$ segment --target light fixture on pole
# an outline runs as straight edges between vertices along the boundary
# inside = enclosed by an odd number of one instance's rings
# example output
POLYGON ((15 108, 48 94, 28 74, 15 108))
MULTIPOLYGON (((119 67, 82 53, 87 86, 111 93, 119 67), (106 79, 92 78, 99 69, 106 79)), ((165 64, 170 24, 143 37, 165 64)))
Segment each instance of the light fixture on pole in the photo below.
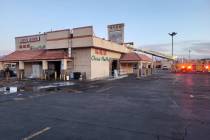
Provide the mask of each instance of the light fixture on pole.
POLYGON ((172 58, 174 54, 173 51, 173 37, 178 33, 175 32, 171 32, 173 33, 168 33, 172 38, 172 58))

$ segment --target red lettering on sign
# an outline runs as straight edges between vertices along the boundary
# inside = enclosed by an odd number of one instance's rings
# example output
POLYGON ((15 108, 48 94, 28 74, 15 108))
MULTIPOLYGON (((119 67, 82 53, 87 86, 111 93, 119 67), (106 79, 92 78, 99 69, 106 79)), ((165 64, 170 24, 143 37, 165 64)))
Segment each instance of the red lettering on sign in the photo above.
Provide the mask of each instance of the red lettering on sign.
POLYGON ((40 40, 40 38, 38 37, 32 37, 34 38, 30 38, 29 41, 30 42, 35 42, 40 40))
POLYGON ((38 36, 32 36, 34 37, 24 38, 20 39, 20 43, 22 43, 35 42, 40 41, 40 37, 38 36))
POLYGON ((105 50, 99 49, 95 49, 95 54, 102 55, 106 55, 107 53, 107 51, 105 50))

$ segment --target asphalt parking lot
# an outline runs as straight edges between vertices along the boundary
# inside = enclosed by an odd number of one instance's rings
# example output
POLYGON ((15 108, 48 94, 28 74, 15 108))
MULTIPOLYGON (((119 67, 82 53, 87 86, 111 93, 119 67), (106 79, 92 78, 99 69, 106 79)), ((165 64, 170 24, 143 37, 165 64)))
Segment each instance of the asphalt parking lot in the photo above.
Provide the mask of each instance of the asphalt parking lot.
POLYGON ((210 75, 206 74, 175 74, 167 72, 160 72, 149 77, 138 79, 132 76, 117 80, 110 80, 87 82, 73 82, 73 85, 70 84, 63 87, 54 87, 39 89, 32 87, 36 84, 40 86, 46 85, 48 83, 30 82, 25 82, 1 83, 1 86, 18 86, 22 89, 13 94, 0 94, 0 139, 8 140, 21 139, 27 140, 31 139, 36 140, 44 140, 46 139, 55 140, 143 140, 210 140, 210 75))

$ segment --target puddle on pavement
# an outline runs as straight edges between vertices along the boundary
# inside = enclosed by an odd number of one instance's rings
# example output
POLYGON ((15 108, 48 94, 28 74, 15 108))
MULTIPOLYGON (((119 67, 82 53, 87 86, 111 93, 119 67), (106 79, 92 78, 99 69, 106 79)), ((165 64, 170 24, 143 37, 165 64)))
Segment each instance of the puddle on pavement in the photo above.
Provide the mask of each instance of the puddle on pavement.
POLYGON ((38 90, 44 89, 57 88, 58 87, 71 86, 75 84, 71 82, 56 82, 58 83, 53 83, 49 85, 41 86, 34 87, 38 90))
POLYGON ((57 83, 52 83, 48 85, 39 86, 35 86, 29 87, 31 86, 26 87, 28 86, 23 87, 19 88, 21 87, 1 87, 0 90, 0 94, 8 95, 9 94, 17 93, 18 91, 22 92, 24 91, 28 92, 26 91, 31 92, 29 91, 34 92, 36 92, 41 90, 44 91, 50 91, 61 90, 61 87, 70 86, 74 85, 74 83, 72 82, 55 82, 57 83))
POLYGON ((17 87, 4 87, 0 88, 0 93, 5 94, 10 94, 17 93, 18 89, 17 87))

